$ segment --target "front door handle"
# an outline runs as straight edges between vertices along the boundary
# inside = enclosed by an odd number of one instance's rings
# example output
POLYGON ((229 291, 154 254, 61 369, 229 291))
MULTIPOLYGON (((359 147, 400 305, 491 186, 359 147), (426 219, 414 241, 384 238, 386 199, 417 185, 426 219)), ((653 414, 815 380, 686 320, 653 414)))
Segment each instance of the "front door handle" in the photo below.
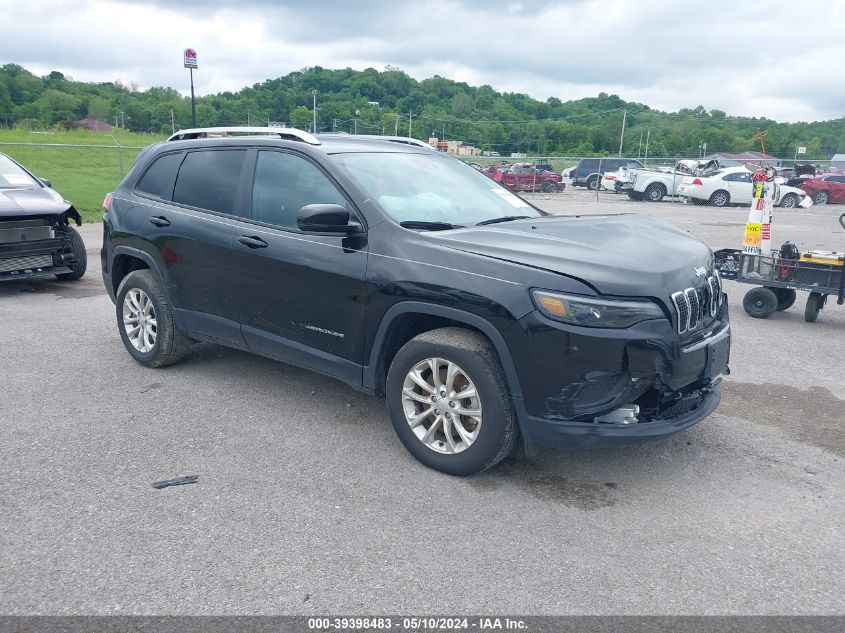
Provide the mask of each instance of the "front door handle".
POLYGON ((165 227, 170 225, 170 221, 166 217, 162 216, 154 216, 149 218, 149 222, 154 225, 158 227, 165 227))
POLYGON ((268 245, 268 243, 261 239, 257 237, 251 236, 241 236, 238 238, 238 242, 249 247, 253 249, 260 248, 266 248, 268 245))

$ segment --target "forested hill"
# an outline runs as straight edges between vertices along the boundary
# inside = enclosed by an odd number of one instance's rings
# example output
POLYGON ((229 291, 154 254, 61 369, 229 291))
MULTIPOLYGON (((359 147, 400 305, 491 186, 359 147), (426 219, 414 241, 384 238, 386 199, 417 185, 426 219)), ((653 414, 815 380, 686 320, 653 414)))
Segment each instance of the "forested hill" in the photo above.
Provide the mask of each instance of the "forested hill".
MULTIPOLYGON (((808 123, 785 124, 762 118, 732 117, 721 111, 700 106, 673 113, 662 112, 603 93, 596 97, 564 102, 554 97, 542 102, 519 93, 501 93, 486 85, 476 87, 437 76, 419 82, 398 69, 334 70, 313 67, 239 90, 197 98, 197 125, 284 123, 305 129, 312 127, 312 90, 316 89, 318 130, 354 131, 357 110, 359 133, 409 134, 421 138, 445 136, 504 154, 519 151, 549 155, 617 154, 624 110, 627 114, 623 153, 635 156, 648 135, 650 156, 698 155, 701 142, 707 142, 707 152, 757 150, 760 144, 750 138, 758 131, 767 130, 766 147, 769 154, 792 158, 797 145, 808 146, 806 158, 825 159, 837 152, 845 152, 845 119, 808 123)), ((77 82, 57 71, 39 78, 16 64, 0 65, 0 125, 23 127, 47 127, 70 124, 89 115, 138 132, 170 133, 172 111, 176 128, 190 126, 190 100, 172 88, 156 87, 141 91, 129 84, 77 82)))

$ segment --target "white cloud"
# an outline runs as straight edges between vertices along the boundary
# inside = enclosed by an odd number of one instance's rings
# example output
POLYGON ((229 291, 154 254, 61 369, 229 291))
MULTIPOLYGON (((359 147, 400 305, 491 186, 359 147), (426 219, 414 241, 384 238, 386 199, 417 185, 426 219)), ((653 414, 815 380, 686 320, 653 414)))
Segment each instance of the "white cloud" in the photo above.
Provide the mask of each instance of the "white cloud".
POLYGON ((418 79, 437 74, 472 84, 489 84, 498 90, 522 92, 541 99, 553 96, 566 100, 608 92, 667 111, 700 105, 737 115, 763 116, 786 121, 837 118, 845 116, 845 89, 839 68, 845 56, 845 4, 826 0, 808 0, 780 10, 769 3, 741 3, 722 0, 694 3, 618 0, 517 3, 489 0, 485 3, 438 0, 412 3, 380 1, 365 3, 303 1, 192 4, 98 1, 81 4, 56 0, 21 3, 0 0, 0 61, 18 63, 42 74, 55 69, 82 80, 107 81, 119 79, 143 86, 164 85, 187 91, 188 77, 181 65, 182 50, 188 46, 198 49, 200 66, 195 76, 199 94, 236 89, 315 64, 329 68, 399 66, 418 79))

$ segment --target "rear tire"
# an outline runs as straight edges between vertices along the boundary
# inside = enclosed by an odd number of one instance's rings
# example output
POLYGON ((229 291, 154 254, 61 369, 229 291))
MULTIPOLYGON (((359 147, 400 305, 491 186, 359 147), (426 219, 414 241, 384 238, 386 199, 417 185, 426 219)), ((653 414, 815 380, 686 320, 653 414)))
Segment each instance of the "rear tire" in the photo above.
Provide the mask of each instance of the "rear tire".
POLYGON ((824 295, 814 292, 809 294, 806 304, 804 317, 806 322, 816 322, 819 312, 822 308, 824 303, 824 295))
POLYGON ((80 279, 85 274, 87 267, 87 255, 84 242, 80 234, 72 227, 68 227, 71 237, 71 252, 75 255, 76 261, 70 265, 71 272, 67 273, 60 273, 55 275, 59 280, 68 281, 80 279))
POLYGON ((188 352, 191 342, 179 329, 176 325, 170 305, 162 290, 159 280, 150 269, 131 271, 121 282, 116 295, 116 316, 121 338, 128 352, 139 363, 151 368, 164 367, 179 362, 188 352), (145 311, 146 327, 149 334, 133 344, 134 326, 139 321, 133 314, 133 300, 137 297, 143 298, 145 307, 148 300, 152 307, 145 311), (133 297, 126 300, 131 292, 133 297))
POLYGON ((599 176, 590 176, 587 180, 586 184, 587 188, 591 191, 596 191, 599 187, 599 176))
POLYGON ((395 432, 407 450, 419 461, 431 468, 454 476, 465 476, 479 473, 495 465, 512 451, 517 441, 518 428, 505 376, 497 354, 490 341, 478 333, 467 329, 452 327, 425 332, 408 341, 397 353, 390 365, 386 385, 386 398, 395 432), (455 367, 452 387, 460 393, 469 393, 472 386, 475 396, 455 397, 448 385, 449 366, 455 367), (461 412, 470 410, 479 415, 468 416, 461 412), (429 386, 424 388, 416 378, 429 386), (432 367, 438 368, 436 378, 432 367))
POLYGON ((730 194, 726 191, 722 190, 718 190, 712 194, 709 200, 710 205, 718 207, 722 207, 727 206, 730 202, 730 194))
POLYGON ((644 199, 650 202, 658 202, 662 200, 666 194, 666 190, 662 184, 658 183, 652 183, 644 190, 644 199))
POLYGON ((820 205, 824 205, 829 203, 830 197, 828 192, 824 191, 819 191, 813 196, 813 200, 814 204, 820 205))
POLYGON ((745 310, 751 317, 756 318, 765 319, 770 317, 777 311, 778 300, 775 294, 771 289, 764 287, 757 287, 748 291, 743 299, 743 306, 745 310))
POLYGON ((771 290, 775 293, 777 300, 777 311, 783 311, 788 309, 795 303, 797 296, 796 291, 788 288, 772 288, 771 290))

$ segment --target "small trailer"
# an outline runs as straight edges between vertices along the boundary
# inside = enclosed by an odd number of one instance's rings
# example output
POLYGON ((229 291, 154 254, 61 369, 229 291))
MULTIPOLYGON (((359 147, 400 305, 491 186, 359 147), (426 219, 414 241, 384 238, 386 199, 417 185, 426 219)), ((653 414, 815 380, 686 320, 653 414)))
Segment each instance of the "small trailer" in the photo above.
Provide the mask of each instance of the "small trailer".
MULTIPOLYGON (((714 253, 717 268, 723 278, 757 286, 748 291, 743 300, 743 308, 753 318, 768 318, 778 311, 785 310, 792 306, 796 299, 796 291, 809 292, 804 315, 807 322, 816 322, 819 311, 825 307, 829 296, 836 296, 838 305, 845 303, 845 253, 811 251, 802 253, 793 243, 787 242, 778 250, 769 255, 749 254, 736 249, 722 249, 714 253)), ((839 222, 845 229, 845 212, 839 217, 839 222)))

